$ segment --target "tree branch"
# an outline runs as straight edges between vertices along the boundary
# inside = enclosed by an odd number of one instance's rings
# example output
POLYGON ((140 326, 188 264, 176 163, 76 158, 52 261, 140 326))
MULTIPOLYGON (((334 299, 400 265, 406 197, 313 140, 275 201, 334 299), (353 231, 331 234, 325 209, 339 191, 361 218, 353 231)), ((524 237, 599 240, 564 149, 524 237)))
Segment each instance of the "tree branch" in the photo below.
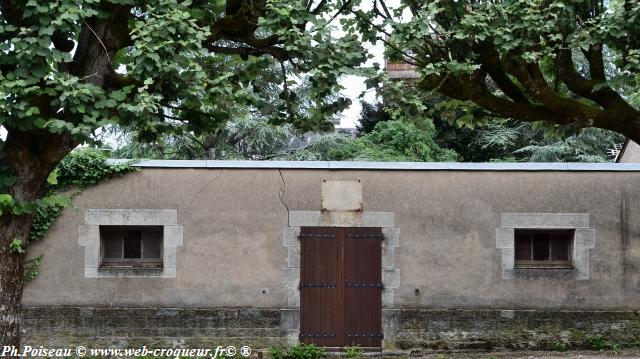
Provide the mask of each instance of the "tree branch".
POLYGON ((317 29, 312 30, 313 32, 321 30, 325 28, 334 21, 337 17, 338 16, 343 13, 346 9, 353 1, 354 0, 346 0, 343 4, 338 11, 335 12, 327 22, 326 24, 321 27, 317 29))
POLYGON ((312 14, 317 15, 322 11, 325 6, 327 2, 327 0, 321 0, 317 6, 311 12, 312 14))
MULTIPOLYGON (((386 16, 388 19, 392 18, 392 16, 389 11, 388 8, 385 3, 385 0, 377 0, 378 1, 380 2, 381 6, 382 7, 384 12, 385 12, 386 16)), ((373 1, 375 2, 376 0, 375 0, 373 1)))
POLYGON ((587 105, 577 100, 565 96, 561 96, 548 85, 537 63, 528 63, 523 60, 517 52, 513 52, 505 56, 508 71, 518 79, 524 86, 528 88, 531 95, 552 111, 574 117, 578 121, 586 121, 586 124, 590 126, 594 119, 602 114, 601 110, 592 106, 587 105))
POLYGON ((17 27, 21 26, 23 20, 22 13, 15 4, 15 1, 9 0, 0 0, 0 12, 2 13, 2 17, 10 24, 17 27))
POLYGON ((487 41, 480 44, 478 48, 483 69, 487 72, 492 79, 504 94, 516 102, 521 102, 528 103, 529 101, 520 89, 509 77, 504 70, 498 51, 493 44, 487 41))
POLYGON ((494 95, 487 87, 483 79, 485 74, 481 71, 477 71, 473 74, 464 76, 449 74, 427 76, 420 82, 420 86, 430 89, 440 86, 439 92, 451 98, 466 101, 470 101, 494 113, 507 118, 516 118, 527 122, 548 121, 563 124, 568 124, 574 121, 572 117, 550 110, 544 106, 535 104, 516 102, 494 95))
MULTIPOLYGON (((403 57, 402 61, 406 63, 414 66, 418 66, 423 65, 422 61, 415 56, 407 53, 394 44, 388 41, 383 37, 379 37, 378 39, 398 53, 402 55, 403 57), (409 57, 412 61, 407 60, 409 57)), ((367 23, 369 26, 373 27, 387 37, 391 37, 391 34, 378 25, 372 22, 365 18, 360 17, 357 11, 350 10, 350 12, 361 20, 367 23)))
POLYGON ((199 110, 182 107, 176 106, 170 104, 166 101, 163 101, 162 104, 164 107, 176 110, 196 113, 205 116, 210 117, 214 117, 214 115, 212 114, 206 113, 199 110))
POLYGON ((131 41, 128 23, 131 7, 129 6, 106 4, 103 9, 110 14, 107 18, 92 17, 83 20, 81 30, 77 42, 78 42, 72 63, 68 64, 68 71, 73 75, 83 78, 90 74, 96 74, 86 79, 91 83, 99 87, 119 87, 121 79, 112 67, 111 60, 117 51, 129 45, 131 41))
POLYGON ((205 47, 210 51, 220 53, 235 55, 239 55, 242 59, 246 60, 249 55, 253 56, 270 55, 279 61, 286 61, 290 59, 289 55, 285 49, 278 47, 272 46, 263 48, 241 47, 228 47, 218 46, 211 44, 207 44, 205 47))
MULTIPOLYGON (((625 113, 634 114, 638 118, 639 112, 625 101, 617 92, 606 86, 594 91, 594 86, 601 84, 607 80, 593 79, 587 79, 577 72, 572 56, 571 51, 567 49, 561 49, 556 52, 555 68, 556 74, 569 89, 571 91, 580 96, 593 101, 605 109, 615 110, 621 114, 625 113)), ((594 62, 594 69, 596 78, 600 78, 604 76, 604 72, 600 73, 598 61, 599 61, 597 53, 592 53, 593 58, 589 61, 591 70, 591 63, 594 62)))

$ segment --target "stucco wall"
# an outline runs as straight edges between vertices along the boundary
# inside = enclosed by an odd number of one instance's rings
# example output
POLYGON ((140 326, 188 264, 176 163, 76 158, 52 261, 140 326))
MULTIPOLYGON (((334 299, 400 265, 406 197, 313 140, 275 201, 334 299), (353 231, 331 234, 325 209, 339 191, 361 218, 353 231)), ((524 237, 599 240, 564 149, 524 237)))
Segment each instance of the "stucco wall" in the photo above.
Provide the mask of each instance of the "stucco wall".
POLYGON ((637 287, 640 262, 640 172, 383 171, 276 169, 165 169, 147 168, 89 189, 73 199, 75 207, 66 210, 45 239, 32 247, 31 253, 45 255, 39 276, 25 288, 23 302, 25 306, 72 305, 102 306, 229 307, 282 308, 287 307, 287 290, 283 287, 282 269, 287 266, 287 248, 282 244, 288 220, 287 211, 321 211, 321 183, 323 179, 347 180, 360 179, 362 184, 363 212, 394 212, 395 227, 400 229, 400 243, 395 253, 400 275, 399 287, 395 291, 395 308, 634 309, 640 304, 637 287), (78 228, 85 224, 85 210, 102 208, 177 209, 177 225, 183 226, 183 245, 176 250, 176 278, 145 277, 137 278, 85 278, 85 252, 78 239, 78 228), (589 278, 584 280, 563 277, 503 278, 501 251, 496 246, 496 229, 501 227, 502 213, 589 213, 589 228, 595 229, 595 247, 590 250, 589 278))

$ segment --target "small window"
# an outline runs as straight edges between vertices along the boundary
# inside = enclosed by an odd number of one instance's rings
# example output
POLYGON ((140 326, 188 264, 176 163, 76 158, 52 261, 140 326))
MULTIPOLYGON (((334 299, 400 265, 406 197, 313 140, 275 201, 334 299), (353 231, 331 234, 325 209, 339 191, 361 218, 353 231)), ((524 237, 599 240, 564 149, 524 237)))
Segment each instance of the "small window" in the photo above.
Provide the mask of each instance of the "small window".
POLYGON ((162 267, 163 226, 100 226, 101 250, 101 267, 147 267, 158 268, 162 267))
POLYGON ((545 230, 515 229, 515 268, 572 268, 572 243, 574 235, 574 230, 545 230))

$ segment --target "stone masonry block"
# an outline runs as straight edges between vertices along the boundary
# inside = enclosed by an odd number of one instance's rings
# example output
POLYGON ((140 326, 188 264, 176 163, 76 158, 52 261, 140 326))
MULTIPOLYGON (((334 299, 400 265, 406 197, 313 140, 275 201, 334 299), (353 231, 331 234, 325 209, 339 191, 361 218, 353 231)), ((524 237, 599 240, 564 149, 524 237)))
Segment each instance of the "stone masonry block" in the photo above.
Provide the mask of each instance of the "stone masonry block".
POLYGON ((300 227, 285 227, 284 232, 283 242, 285 247, 300 246, 300 243, 298 237, 300 233, 300 227))
POLYGON ((391 247, 383 247, 382 250, 382 269, 385 270, 392 270, 396 268, 395 252, 395 248, 391 247))
POLYGON ((383 270, 382 277, 385 288, 397 288, 399 287, 400 279, 400 273, 399 269, 394 269, 392 270, 383 270))
POLYGON ((291 268, 299 268, 300 266, 300 247, 298 246, 287 247, 288 253, 288 267, 291 268))
POLYGON ((382 244, 384 248, 385 247, 391 248, 398 247, 399 244, 400 230, 399 228, 386 227, 382 228, 382 234, 383 234, 385 239, 384 240, 382 244))
POLYGON ((164 233, 164 247, 177 247, 183 245, 183 227, 176 225, 166 225, 163 227, 164 233))
POLYGON ((361 211, 363 204, 362 184, 360 180, 323 180, 321 186, 322 207, 324 211, 361 211))
POLYGON ((496 228, 496 248, 514 248, 514 239, 515 233, 513 228, 496 228))
POLYGON ((280 309, 281 322, 280 320, 281 325, 281 329, 285 331, 299 330, 300 324, 300 313, 299 309, 280 309))
POLYGON ((99 246, 99 225, 80 225, 79 228, 79 245, 84 246, 99 246))
POLYGON ((300 268, 291 268, 287 267, 282 270, 282 281, 285 288, 294 288, 297 290, 300 280, 300 268))

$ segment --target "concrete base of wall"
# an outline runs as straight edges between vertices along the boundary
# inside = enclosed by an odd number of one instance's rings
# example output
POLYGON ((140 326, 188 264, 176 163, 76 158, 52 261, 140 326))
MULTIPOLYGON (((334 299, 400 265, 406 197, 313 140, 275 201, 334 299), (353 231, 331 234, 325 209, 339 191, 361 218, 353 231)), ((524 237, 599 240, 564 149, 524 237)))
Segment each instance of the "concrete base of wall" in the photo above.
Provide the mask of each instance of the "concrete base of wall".
POLYGON ((88 348, 139 348, 144 345, 155 349, 183 347, 187 348, 213 348, 233 345, 239 348, 245 344, 253 348, 267 348, 274 345, 283 345, 285 341, 284 331, 281 327, 281 314, 279 309, 189 309, 167 308, 123 308, 101 307, 23 307, 23 330, 22 345, 50 348, 64 348, 82 345, 88 348))
MULTIPOLYGON (((110 347, 137 348, 145 345, 151 348, 214 348, 220 345, 250 346, 255 350, 291 342, 289 327, 296 326, 295 319, 287 309, 202 309, 79 307, 29 307, 23 309, 23 344, 35 347, 62 348, 82 345, 92 348, 110 347)), ((384 336, 384 350, 439 350, 552 349, 553 343, 562 342, 569 348, 589 348, 589 337, 597 336, 622 347, 636 345, 640 340, 640 313, 635 311, 550 311, 516 310, 457 310, 383 309, 384 336)))
POLYGON ((597 337, 623 347, 638 345, 640 338, 640 313, 635 311, 552 311, 518 310, 405 310, 386 311, 388 336, 385 340, 386 349, 398 349, 459 350, 469 349, 486 350, 506 349, 549 350, 553 349, 554 343, 562 343, 568 348, 573 349, 590 348, 589 338, 597 337), (389 328, 396 328, 395 333, 389 328))

